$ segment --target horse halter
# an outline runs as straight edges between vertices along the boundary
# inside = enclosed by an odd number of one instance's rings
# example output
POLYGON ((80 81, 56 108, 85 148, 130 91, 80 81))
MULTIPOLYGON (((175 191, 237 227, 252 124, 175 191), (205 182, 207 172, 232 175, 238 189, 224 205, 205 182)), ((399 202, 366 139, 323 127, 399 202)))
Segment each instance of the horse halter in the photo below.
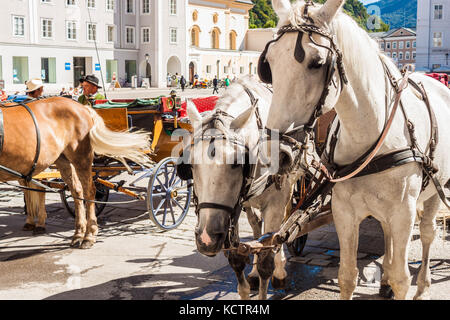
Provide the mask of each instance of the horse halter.
MULTIPOLYGON (((312 131, 317 119, 322 115, 322 110, 329 92, 330 86, 334 84, 333 77, 337 68, 341 82, 341 92, 345 84, 349 83, 344 69, 342 53, 336 44, 336 37, 312 24, 302 24, 297 26, 289 25, 284 26, 279 29, 277 38, 268 42, 259 59, 258 64, 258 74, 261 81, 268 84, 272 84, 272 74, 269 63, 266 58, 268 50, 271 44, 281 39, 284 34, 291 32, 298 32, 298 35, 294 52, 294 56, 297 62, 302 63, 305 58, 305 51, 302 45, 303 36, 307 34, 311 42, 318 46, 328 50, 327 62, 324 66, 326 68, 326 75, 324 85, 324 89, 312 115, 305 128, 308 128, 312 131), (329 40, 331 46, 325 46, 318 43, 312 38, 312 34, 317 34, 329 40)), ((310 4, 305 7, 304 19, 314 22, 307 14, 307 8, 310 4)))

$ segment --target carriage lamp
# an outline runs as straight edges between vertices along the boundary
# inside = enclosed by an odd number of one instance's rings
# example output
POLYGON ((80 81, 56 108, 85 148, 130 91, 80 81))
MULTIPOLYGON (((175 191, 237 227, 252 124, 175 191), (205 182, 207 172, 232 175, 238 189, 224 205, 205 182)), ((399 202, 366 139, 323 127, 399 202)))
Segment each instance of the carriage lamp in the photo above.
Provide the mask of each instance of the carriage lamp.
POLYGON ((147 52, 145 55, 145 59, 148 64, 149 61, 149 55, 147 52))

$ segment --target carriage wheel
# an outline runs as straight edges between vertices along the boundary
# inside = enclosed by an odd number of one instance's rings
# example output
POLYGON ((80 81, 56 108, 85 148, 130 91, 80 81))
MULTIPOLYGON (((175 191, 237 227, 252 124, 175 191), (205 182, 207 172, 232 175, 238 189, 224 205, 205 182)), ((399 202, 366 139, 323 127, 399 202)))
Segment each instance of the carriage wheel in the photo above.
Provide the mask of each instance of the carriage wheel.
MULTIPOLYGON (((75 211, 73 199, 69 191, 65 190, 60 195, 62 201, 68 213, 73 217, 75 217, 75 211)), ((95 200, 98 201, 107 202, 109 197, 109 188, 98 182, 95 182, 96 191, 95 200)), ((95 212, 97 217, 100 216, 106 205, 106 203, 95 203, 95 212)))
POLYGON ((181 180, 176 174, 176 158, 169 157, 160 161, 155 168, 152 176, 149 182, 148 190, 147 205, 150 218, 160 229, 165 230, 173 229, 179 226, 185 218, 188 212, 190 204, 192 191, 192 180, 186 181, 181 180))
MULTIPOLYGON (((306 234, 296 239, 292 242, 285 245, 287 246, 289 253, 293 256, 300 256, 302 253, 305 246, 307 240, 308 234, 306 234)), ((294 209, 298 203, 301 197, 301 192, 304 188, 304 186, 308 184, 308 181, 302 181, 302 179, 301 179, 296 182, 294 189, 294 192, 292 198, 292 208, 294 209)), ((307 179, 306 177, 303 179, 307 179)))

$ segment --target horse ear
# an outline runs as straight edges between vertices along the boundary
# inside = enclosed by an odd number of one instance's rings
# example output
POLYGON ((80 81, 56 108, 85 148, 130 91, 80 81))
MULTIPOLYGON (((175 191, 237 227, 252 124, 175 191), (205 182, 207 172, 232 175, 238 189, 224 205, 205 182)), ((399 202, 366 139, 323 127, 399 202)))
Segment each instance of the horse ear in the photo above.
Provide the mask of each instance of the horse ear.
POLYGON ((188 117, 192 124, 201 123, 202 119, 202 118, 194 103, 193 103, 191 99, 187 99, 186 102, 187 103, 186 110, 188 117))
POLYGON ((251 117, 253 113, 254 109, 253 105, 252 107, 250 107, 242 113, 230 123, 230 128, 235 130, 238 129, 243 128, 243 127, 251 117))
POLYGON ((329 0, 324 3, 318 14, 318 18, 323 22, 327 24, 330 24, 332 20, 333 20, 337 13, 343 6, 345 2, 345 0, 329 0))
POLYGON ((289 0, 272 0, 272 5, 274 9, 275 12, 279 18, 280 23, 286 23, 289 19, 289 14, 292 8, 291 4, 289 0))

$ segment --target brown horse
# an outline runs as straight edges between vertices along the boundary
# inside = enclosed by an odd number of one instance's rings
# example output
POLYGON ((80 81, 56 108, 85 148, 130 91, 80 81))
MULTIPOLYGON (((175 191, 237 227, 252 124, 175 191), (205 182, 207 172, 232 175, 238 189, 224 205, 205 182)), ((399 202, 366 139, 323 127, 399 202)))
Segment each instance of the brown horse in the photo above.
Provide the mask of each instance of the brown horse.
MULTIPOLYGON (((150 140, 149 133, 141 131, 135 132, 114 132, 106 128, 102 118, 92 109, 70 99, 59 97, 54 97, 33 101, 27 104, 34 114, 39 128, 41 145, 39 155, 33 175, 38 174, 53 164, 57 166, 74 199, 76 216, 75 221, 75 232, 71 243, 71 247, 90 248, 95 243, 98 229, 94 203, 86 201, 86 207, 81 199, 94 200, 95 190, 91 170, 94 154, 102 155, 115 158, 123 162, 125 158, 145 166, 150 165, 152 161, 142 152, 149 149, 150 140)), ((2 109, 4 121, 4 144, 0 156, 0 165, 16 171, 23 175, 29 174, 34 162, 36 154, 37 135, 34 122, 29 112, 22 106, 14 106, 17 104, 6 104, 2 109)), ((36 202, 28 199, 31 211, 24 228, 32 229, 34 225, 34 215, 39 212, 38 227, 44 228, 45 224, 45 217, 44 196, 40 195, 36 202)), ((34 183, 26 183, 21 179, 0 169, 0 181, 18 180, 29 186, 34 183)), ((36 196, 36 192, 30 192, 36 196)))

